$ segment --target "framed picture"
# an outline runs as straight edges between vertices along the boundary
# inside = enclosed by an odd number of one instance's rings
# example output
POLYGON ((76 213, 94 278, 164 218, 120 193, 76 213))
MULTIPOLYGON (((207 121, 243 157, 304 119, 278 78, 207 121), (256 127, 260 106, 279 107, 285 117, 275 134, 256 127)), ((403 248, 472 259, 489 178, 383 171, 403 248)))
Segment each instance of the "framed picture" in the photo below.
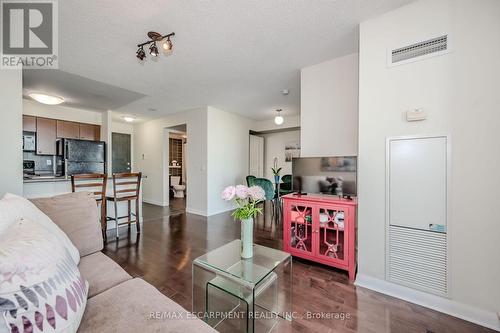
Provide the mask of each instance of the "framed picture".
POLYGON ((292 159, 300 157, 300 149, 301 151, 300 143, 298 142, 291 142, 285 144, 285 162, 292 162, 292 159))

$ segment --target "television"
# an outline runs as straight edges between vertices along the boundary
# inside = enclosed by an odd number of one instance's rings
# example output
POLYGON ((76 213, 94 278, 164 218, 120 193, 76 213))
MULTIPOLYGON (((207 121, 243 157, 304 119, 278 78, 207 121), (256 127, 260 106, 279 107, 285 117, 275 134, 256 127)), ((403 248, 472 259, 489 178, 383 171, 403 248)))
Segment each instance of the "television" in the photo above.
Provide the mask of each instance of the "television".
POLYGON ((292 158, 292 188, 294 192, 339 195, 339 194, 353 196, 357 195, 357 156, 337 156, 333 157, 316 157, 292 158))

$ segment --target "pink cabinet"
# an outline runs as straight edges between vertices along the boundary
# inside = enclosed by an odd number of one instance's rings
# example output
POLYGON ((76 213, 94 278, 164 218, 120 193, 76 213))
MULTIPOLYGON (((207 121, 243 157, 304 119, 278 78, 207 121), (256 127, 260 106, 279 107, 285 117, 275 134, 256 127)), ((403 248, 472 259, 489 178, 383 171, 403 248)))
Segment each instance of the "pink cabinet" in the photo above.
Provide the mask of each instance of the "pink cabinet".
POLYGON ((356 209, 357 203, 356 199, 351 200, 341 199, 335 196, 317 195, 312 194, 299 196, 291 194, 283 197, 284 223, 284 250, 294 256, 299 257, 335 267, 348 271, 350 280, 354 280, 356 268, 356 209))

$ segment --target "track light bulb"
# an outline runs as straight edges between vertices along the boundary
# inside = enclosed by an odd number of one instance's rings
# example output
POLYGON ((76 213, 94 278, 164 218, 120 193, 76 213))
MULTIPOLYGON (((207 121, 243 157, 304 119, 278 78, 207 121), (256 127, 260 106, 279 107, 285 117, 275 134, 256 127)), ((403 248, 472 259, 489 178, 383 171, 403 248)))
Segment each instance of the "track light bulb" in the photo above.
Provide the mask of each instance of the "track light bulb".
POLYGON ((141 60, 142 62, 146 56, 146 54, 143 48, 144 47, 140 47, 137 52, 136 54, 137 58, 141 60))
POLYGON ((275 116, 274 121, 276 125, 282 125, 284 123, 284 119, 281 115, 280 113, 282 110, 280 109, 275 110, 277 111, 277 115, 275 116))
POLYGON ((165 51, 169 51, 172 50, 173 46, 173 45, 171 41, 169 36, 162 44, 162 46, 165 51))
POLYGON ((154 42, 150 47, 149 49, 150 51, 151 56, 156 57, 160 54, 159 53, 157 46, 156 47, 156 42, 154 42))

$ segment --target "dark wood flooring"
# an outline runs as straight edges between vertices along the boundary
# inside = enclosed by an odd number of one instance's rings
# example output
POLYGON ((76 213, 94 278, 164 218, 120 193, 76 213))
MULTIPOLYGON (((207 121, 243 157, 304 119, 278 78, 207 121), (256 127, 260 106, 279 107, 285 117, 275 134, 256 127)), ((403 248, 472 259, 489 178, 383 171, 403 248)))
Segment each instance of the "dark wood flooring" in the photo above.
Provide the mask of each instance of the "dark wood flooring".
MULTIPOLYGON (((451 332, 494 332, 485 328, 429 309, 350 284, 346 272, 294 258, 293 269, 293 311, 304 315, 307 311, 314 312, 337 313, 349 318, 339 319, 313 319, 303 318, 295 319, 292 323, 284 322, 273 331, 280 332, 451 332)), ((104 251, 134 277, 141 277, 158 288, 161 292, 187 309, 191 311, 191 266, 193 259, 232 240, 239 238, 239 225, 231 219, 230 214, 222 214, 208 218, 184 213, 183 201, 172 201, 171 207, 165 208, 147 204, 143 206, 144 222, 141 235, 137 235, 133 226, 129 232, 126 227, 120 229, 121 238, 117 243, 114 237, 110 237, 104 251)), ((255 242, 262 245, 282 249, 282 230, 273 223, 268 213, 265 217, 259 217, 256 222, 255 233, 255 242)))

